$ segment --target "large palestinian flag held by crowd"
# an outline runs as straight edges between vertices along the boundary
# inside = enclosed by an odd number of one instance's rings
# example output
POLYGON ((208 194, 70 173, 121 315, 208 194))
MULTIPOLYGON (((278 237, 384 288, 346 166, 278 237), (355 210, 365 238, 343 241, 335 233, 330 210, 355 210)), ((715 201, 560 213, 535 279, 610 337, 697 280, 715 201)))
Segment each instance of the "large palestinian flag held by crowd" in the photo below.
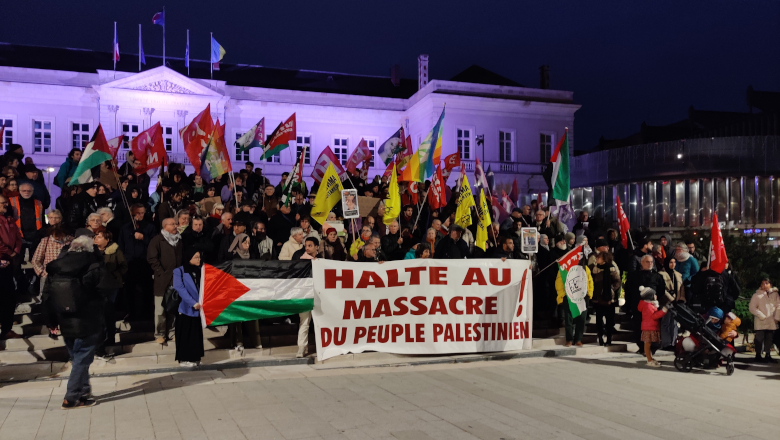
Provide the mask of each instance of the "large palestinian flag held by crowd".
POLYGON ((215 266, 203 264, 200 297, 201 309, 201 320, 204 326, 215 326, 238 322, 291 315, 313 310, 314 301, 314 289, 311 260, 285 261, 233 260, 215 266))

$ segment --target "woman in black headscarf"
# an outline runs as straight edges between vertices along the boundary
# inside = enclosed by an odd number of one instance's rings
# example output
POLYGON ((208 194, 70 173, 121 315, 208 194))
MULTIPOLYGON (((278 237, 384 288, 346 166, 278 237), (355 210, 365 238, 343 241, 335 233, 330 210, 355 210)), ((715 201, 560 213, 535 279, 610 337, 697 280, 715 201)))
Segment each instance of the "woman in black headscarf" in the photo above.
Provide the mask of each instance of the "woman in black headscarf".
POLYGON ((175 329, 176 345, 176 353, 175 358, 182 366, 189 367, 197 366, 204 355, 203 336, 200 315, 199 293, 201 280, 201 256, 199 250, 195 247, 189 247, 183 251, 182 260, 182 266, 174 270, 173 279, 173 286, 179 294, 181 301, 178 310, 179 314, 177 318, 175 329))

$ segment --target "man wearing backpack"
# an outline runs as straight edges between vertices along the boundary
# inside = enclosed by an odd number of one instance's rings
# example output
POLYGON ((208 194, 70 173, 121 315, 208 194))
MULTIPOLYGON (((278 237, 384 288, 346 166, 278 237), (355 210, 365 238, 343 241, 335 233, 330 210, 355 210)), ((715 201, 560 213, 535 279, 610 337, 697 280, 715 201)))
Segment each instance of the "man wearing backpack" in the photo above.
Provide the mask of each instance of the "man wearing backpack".
POLYGON ((103 323, 103 310, 107 292, 101 283, 106 276, 101 258, 93 252, 94 244, 93 239, 85 235, 73 240, 65 254, 47 265, 47 277, 43 295, 48 295, 57 314, 61 331, 72 362, 72 368, 61 409, 74 409, 94 406, 96 402, 92 397, 89 375, 89 368, 94 359, 95 350, 102 337, 103 323))

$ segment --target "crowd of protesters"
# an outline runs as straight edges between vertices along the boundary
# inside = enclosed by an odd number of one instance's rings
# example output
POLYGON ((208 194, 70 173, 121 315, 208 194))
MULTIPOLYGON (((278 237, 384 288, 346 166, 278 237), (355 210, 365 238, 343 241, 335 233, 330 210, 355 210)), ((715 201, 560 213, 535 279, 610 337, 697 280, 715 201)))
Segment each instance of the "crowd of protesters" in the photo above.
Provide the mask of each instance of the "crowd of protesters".
MULTIPOLYGON (((589 309, 596 314, 599 345, 610 345, 615 331, 615 308, 622 291, 640 353, 652 346, 669 347, 676 339, 677 325, 667 317, 660 318, 657 333, 646 335, 640 301, 652 291, 662 309, 667 301, 694 301, 706 309, 717 308, 729 314, 740 291, 731 273, 708 271, 706 261, 692 243, 670 244, 664 236, 657 245, 646 238, 624 248, 618 233, 584 211, 571 231, 536 202, 514 209, 506 220, 489 225, 485 250, 475 246, 477 219, 467 228, 455 224, 458 184, 447 190, 448 205, 434 210, 402 184, 403 207, 397 220, 385 224, 383 201, 355 222, 342 220, 340 203, 321 225, 309 216, 318 187, 294 186, 291 203, 281 203, 286 172, 275 186, 250 162, 232 176, 224 175, 207 182, 197 175, 187 175, 180 164, 170 163, 150 194, 150 175, 133 171, 140 165, 131 153, 117 170, 106 161, 88 184, 70 185, 82 151, 73 148, 53 181, 62 191, 49 213, 50 197, 41 173, 19 145, 11 145, 0 161, 0 285, 17 288, 0 296, 0 339, 21 337, 12 330, 15 306, 26 297, 40 304, 51 337, 64 336, 74 363, 75 380, 88 369, 92 354, 106 356, 106 347, 114 344, 115 320, 153 321, 156 343, 176 340, 176 359, 186 366, 197 365, 204 353, 198 299, 202 263, 217 265, 232 259, 287 260, 320 258, 341 261, 374 262, 422 258, 453 259, 472 258, 529 259, 530 255, 521 252, 521 227, 534 227, 539 235, 539 252, 535 255, 534 318, 559 319, 566 328, 566 345, 581 345, 588 312, 574 318, 564 302, 565 294, 555 262, 576 246, 583 246, 582 264, 587 272, 589 309), (173 287, 179 296, 178 308, 166 303, 166 292, 173 287), (61 292, 78 284, 82 296, 69 294, 71 310, 61 292), (21 270, 24 262, 29 262, 33 270, 21 270)), ((365 181, 356 176, 344 181, 361 195, 386 200, 389 179, 365 181)), ((256 335, 257 322, 230 326, 232 344, 239 350, 256 335)), ((298 356, 306 355, 310 314, 300 314, 298 356)), ((760 314, 778 307, 776 294, 755 306, 760 314)), ((77 406, 88 393, 70 389, 65 401, 77 406)), ((428 182, 420 185, 419 195, 426 192, 428 182)), ((771 345, 771 335, 761 340, 771 345)))

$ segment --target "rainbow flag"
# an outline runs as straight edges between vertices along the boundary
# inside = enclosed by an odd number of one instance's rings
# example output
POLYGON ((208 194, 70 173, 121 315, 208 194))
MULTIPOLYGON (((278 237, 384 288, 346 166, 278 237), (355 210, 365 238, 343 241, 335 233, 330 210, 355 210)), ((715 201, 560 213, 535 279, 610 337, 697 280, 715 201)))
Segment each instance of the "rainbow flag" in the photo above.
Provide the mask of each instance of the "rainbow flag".
POLYGON ((201 167, 200 174, 204 181, 209 182, 215 177, 219 176, 232 171, 232 167, 224 138, 224 133, 225 125, 220 125, 217 121, 209 143, 203 154, 201 161, 201 167))
POLYGON ((445 112, 443 108, 439 119, 425 138, 409 161, 408 165, 402 172, 399 180, 406 181, 423 182, 434 174, 441 157, 442 128, 445 112))

